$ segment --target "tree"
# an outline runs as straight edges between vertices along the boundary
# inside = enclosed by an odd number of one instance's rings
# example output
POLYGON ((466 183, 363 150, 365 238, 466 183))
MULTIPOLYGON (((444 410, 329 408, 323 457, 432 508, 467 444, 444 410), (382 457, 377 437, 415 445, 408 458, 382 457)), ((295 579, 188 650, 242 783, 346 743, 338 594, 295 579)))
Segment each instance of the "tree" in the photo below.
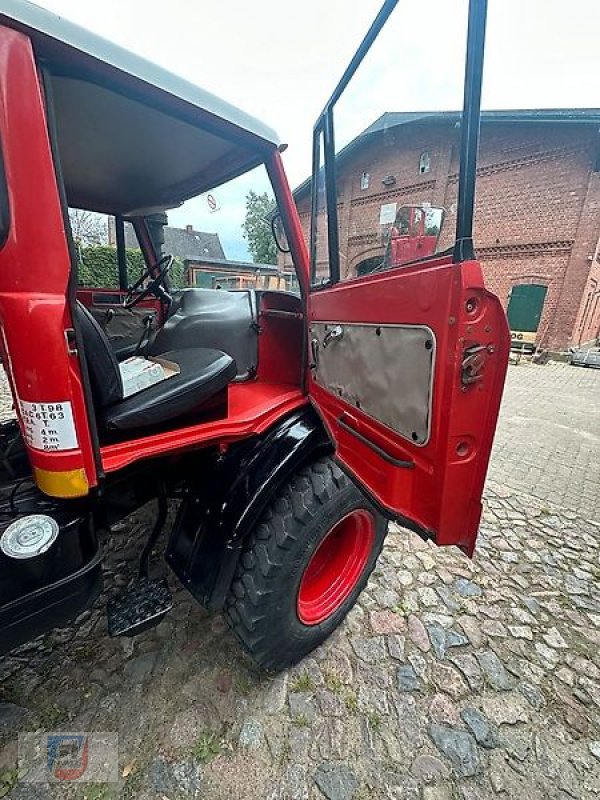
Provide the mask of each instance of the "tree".
POLYGON ((247 242, 254 263, 277 264, 277 249, 272 235, 269 214, 275 208, 275 200, 266 192, 259 194, 250 189, 246 197, 246 213, 245 220, 242 224, 243 234, 247 242))
POLYGON ((73 238, 77 246, 95 246, 108 244, 108 219, 103 215, 98 213, 77 209, 69 209, 69 216, 73 238))

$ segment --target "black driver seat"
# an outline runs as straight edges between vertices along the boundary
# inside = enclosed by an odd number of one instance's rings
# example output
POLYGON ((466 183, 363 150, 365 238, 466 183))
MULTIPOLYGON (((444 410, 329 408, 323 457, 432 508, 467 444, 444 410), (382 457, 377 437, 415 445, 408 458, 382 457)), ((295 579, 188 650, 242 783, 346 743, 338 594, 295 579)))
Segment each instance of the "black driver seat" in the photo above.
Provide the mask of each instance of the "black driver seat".
POLYGON ((124 431, 159 425, 197 410, 225 389, 236 374, 236 365, 232 357, 219 350, 204 348, 192 348, 165 352, 157 355, 178 365, 180 373, 127 398, 123 398, 123 386, 118 362, 107 337, 92 315, 81 303, 77 302, 77 320, 83 336, 86 358, 98 419, 104 429, 108 431, 124 431))

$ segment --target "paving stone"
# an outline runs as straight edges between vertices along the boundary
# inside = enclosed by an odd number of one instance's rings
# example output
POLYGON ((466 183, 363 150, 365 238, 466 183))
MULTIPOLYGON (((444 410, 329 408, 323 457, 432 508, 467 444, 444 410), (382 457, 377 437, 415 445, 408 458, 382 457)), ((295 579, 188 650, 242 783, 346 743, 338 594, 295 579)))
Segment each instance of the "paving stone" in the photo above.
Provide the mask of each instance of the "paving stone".
POLYGON ((375 636, 368 638, 364 638, 352 639, 351 644, 355 653, 358 658, 371 664, 376 664, 384 661, 386 655, 384 639, 383 636, 375 636))
POLYGON ((138 656, 125 664, 124 672, 128 680, 134 683, 142 683, 148 680, 151 676, 157 663, 158 653, 154 652, 151 652, 138 656))
POLYGON ((486 718, 477 708, 465 707, 461 712, 461 718, 473 735, 478 744, 487 749, 491 749, 497 746, 498 742, 496 733, 486 718))
POLYGON ((245 720, 242 726, 239 737, 239 743, 241 747, 252 749, 256 749, 261 745, 263 737, 263 727, 260 721, 251 717, 245 720))
POLYGON ((309 791, 307 777, 307 768, 304 764, 295 763, 289 765, 285 771, 280 784, 279 797, 283 800, 308 800, 309 796, 309 791))
POLYGON ((395 634, 387 637, 388 649, 391 657, 400 661, 404 661, 405 655, 406 638, 403 635, 395 634))
POLYGON ((425 626, 435 654, 438 659, 443 660, 449 648, 463 646, 468 644, 468 639, 464 636, 456 631, 452 630, 447 630, 437 623, 433 623, 425 626))
POLYGON ((509 624, 508 629, 511 635, 516 638, 522 639, 526 639, 533 642, 533 632, 531 628, 527 626, 510 626, 509 624))
POLYGON ((454 790, 450 785, 445 783, 443 784, 440 783, 433 786, 425 786, 422 791, 422 800, 453 800, 456 796, 454 790))
POLYGON ((429 640, 425 627, 419 618, 411 613, 408 619, 408 633, 410 641, 423 652, 428 652, 431 646, 429 640))
POLYGON ((470 777, 478 773, 480 769, 480 762, 475 741, 472 735, 464 731, 437 724, 430 724, 428 728, 430 736, 438 749, 450 760, 456 773, 462 777, 470 777))
POLYGON ((7 702, 0 702, 0 741, 9 737, 28 727, 33 725, 36 719, 36 715, 28 709, 13 703, 7 702))
POLYGON ((315 708, 312 696, 305 692, 289 692, 288 699, 290 710, 290 714, 293 720, 299 718, 309 722, 313 722, 315 718, 315 708))
POLYGON ((405 633, 407 626, 406 619, 393 611, 388 609, 376 611, 370 611, 370 623, 374 634, 382 634, 405 633))
POLYGON ((526 682, 522 682, 518 687, 518 689, 525 698, 531 707, 538 711, 540 711, 546 704, 545 698, 541 690, 533 684, 526 682))
POLYGON ((553 648, 562 649, 567 648, 567 643, 559 632, 557 628, 550 628, 547 633, 543 634, 543 638, 548 645, 553 648))
POLYGON ((277 676, 272 680, 263 696, 263 706, 266 713, 270 715, 275 715, 282 711, 286 703, 289 680, 289 673, 283 672, 277 676))
POLYGON ((458 618, 458 624, 461 627, 471 643, 476 648, 481 648, 487 641, 487 636, 483 633, 479 622, 475 617, 464 615, 458 618))
POLYGON ((507 629, 499 620, 487 620, 482 623, 481 629, 486 636, 494 638, 505 638, 507 635, 507 629))
POLYGON ((449 769, 441 760, 434 756, 427 754, 423 754, 418 756, 413 762, 410 769, 412 775, 420 781, 427 783, 435 782, 440 779, 447 778, 449 774, 449 769))
POLYGON ((514 681, 508 673, 497 655, 490 649, 485 651, 477 651, 476 656, 486 681, 493 689, 504 691, 510 690, 514 685, 514 681))
POLYGON ((336 764, 327 762, 323 762, 318 766, 314 776, 315 782, 328 800, 351 800, 354 796, 358 785, 358 781, 354 772, 345 764, 336 764))
POLYGON ((433 682, 439 691, 444 692, 456 700, 468 694, 469 688, 461 674, 454 668, 446 664, 436 663, 433 669, 433 682))
POLYGON ((454 666, 456 666, 466 679, 472 692, 477 692, 483 687, 483 679, 480 667, 475 657, 469 653, 450 653, 449 659, 454 666))
POLYGON ((432 698, 428 711, 430 720, 436 723, 445 723, 451 726, 460 725, 460 718, 458 709, 446 695, 439 693, 432 698))
POLYGON ((479 585, 465 578, 457 578, 453 584, 454 591, 463 598, 474 598, 482 596, 482 590, 479 585))
POLYGON ((343 684, 351 684, 353 680, 353 672, 352 663, 347 653, 337 648, 330 651, 322 665, 323 671, 333 676, 343 684))
POLYGON ((412 665, 405 664, 398 667, 396 674, 397 682, 396 680, 398 691, 405 692, 416 691, 419 687, 419 681, 412 665))
POLYGON ((481 705, 486 716, 497 726, 505 724, 510 725, 529 722, 530 716, 528 703, 522 696, 512 693, 507 693, 502 695, 486 696, 481 699, 481 705))
POLYGON ((437 594, 433 588, 429 587, 422 587, 417 590, 418 595, 421 605, 427 607, 433 607, 439 605, 439 598, 437 594))

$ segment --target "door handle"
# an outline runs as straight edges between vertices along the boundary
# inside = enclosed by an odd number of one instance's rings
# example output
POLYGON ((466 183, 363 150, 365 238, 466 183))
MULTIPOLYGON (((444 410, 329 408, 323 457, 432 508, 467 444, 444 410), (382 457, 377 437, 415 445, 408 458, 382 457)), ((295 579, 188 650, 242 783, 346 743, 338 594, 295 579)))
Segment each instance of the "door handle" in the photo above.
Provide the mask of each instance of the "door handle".
POLYGON ((324 349, 333 341, 341 339, 343 336, 344 330, 341 325, 337 325, 332 328, 328 330, 323 339, 322 345, 324 349))

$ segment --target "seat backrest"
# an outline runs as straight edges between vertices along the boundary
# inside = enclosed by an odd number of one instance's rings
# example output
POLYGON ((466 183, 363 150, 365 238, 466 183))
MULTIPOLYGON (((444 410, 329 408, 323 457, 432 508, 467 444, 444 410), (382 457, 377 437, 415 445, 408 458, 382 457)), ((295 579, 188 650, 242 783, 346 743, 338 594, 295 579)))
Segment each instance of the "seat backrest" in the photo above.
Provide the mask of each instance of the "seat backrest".
POLYGON ((77 321, 83 337, 86 361, 91 383, 95 404, 100 408, 105 408, 123 399, 123 386, 118 363, 107 337, 92 315, 81 303, 77 300, 77 321))
POLYGON ((258 327, 255 290, 234 291, 197 288, 186 288, 176 294, 169 310, 168 319, 158 332, 149 350, 150 354, 158 355, 162 352, 197 347, 221 350, 231 356, 237 364, 237 380, 245 380, 255 375, 258 362, 258 327))

